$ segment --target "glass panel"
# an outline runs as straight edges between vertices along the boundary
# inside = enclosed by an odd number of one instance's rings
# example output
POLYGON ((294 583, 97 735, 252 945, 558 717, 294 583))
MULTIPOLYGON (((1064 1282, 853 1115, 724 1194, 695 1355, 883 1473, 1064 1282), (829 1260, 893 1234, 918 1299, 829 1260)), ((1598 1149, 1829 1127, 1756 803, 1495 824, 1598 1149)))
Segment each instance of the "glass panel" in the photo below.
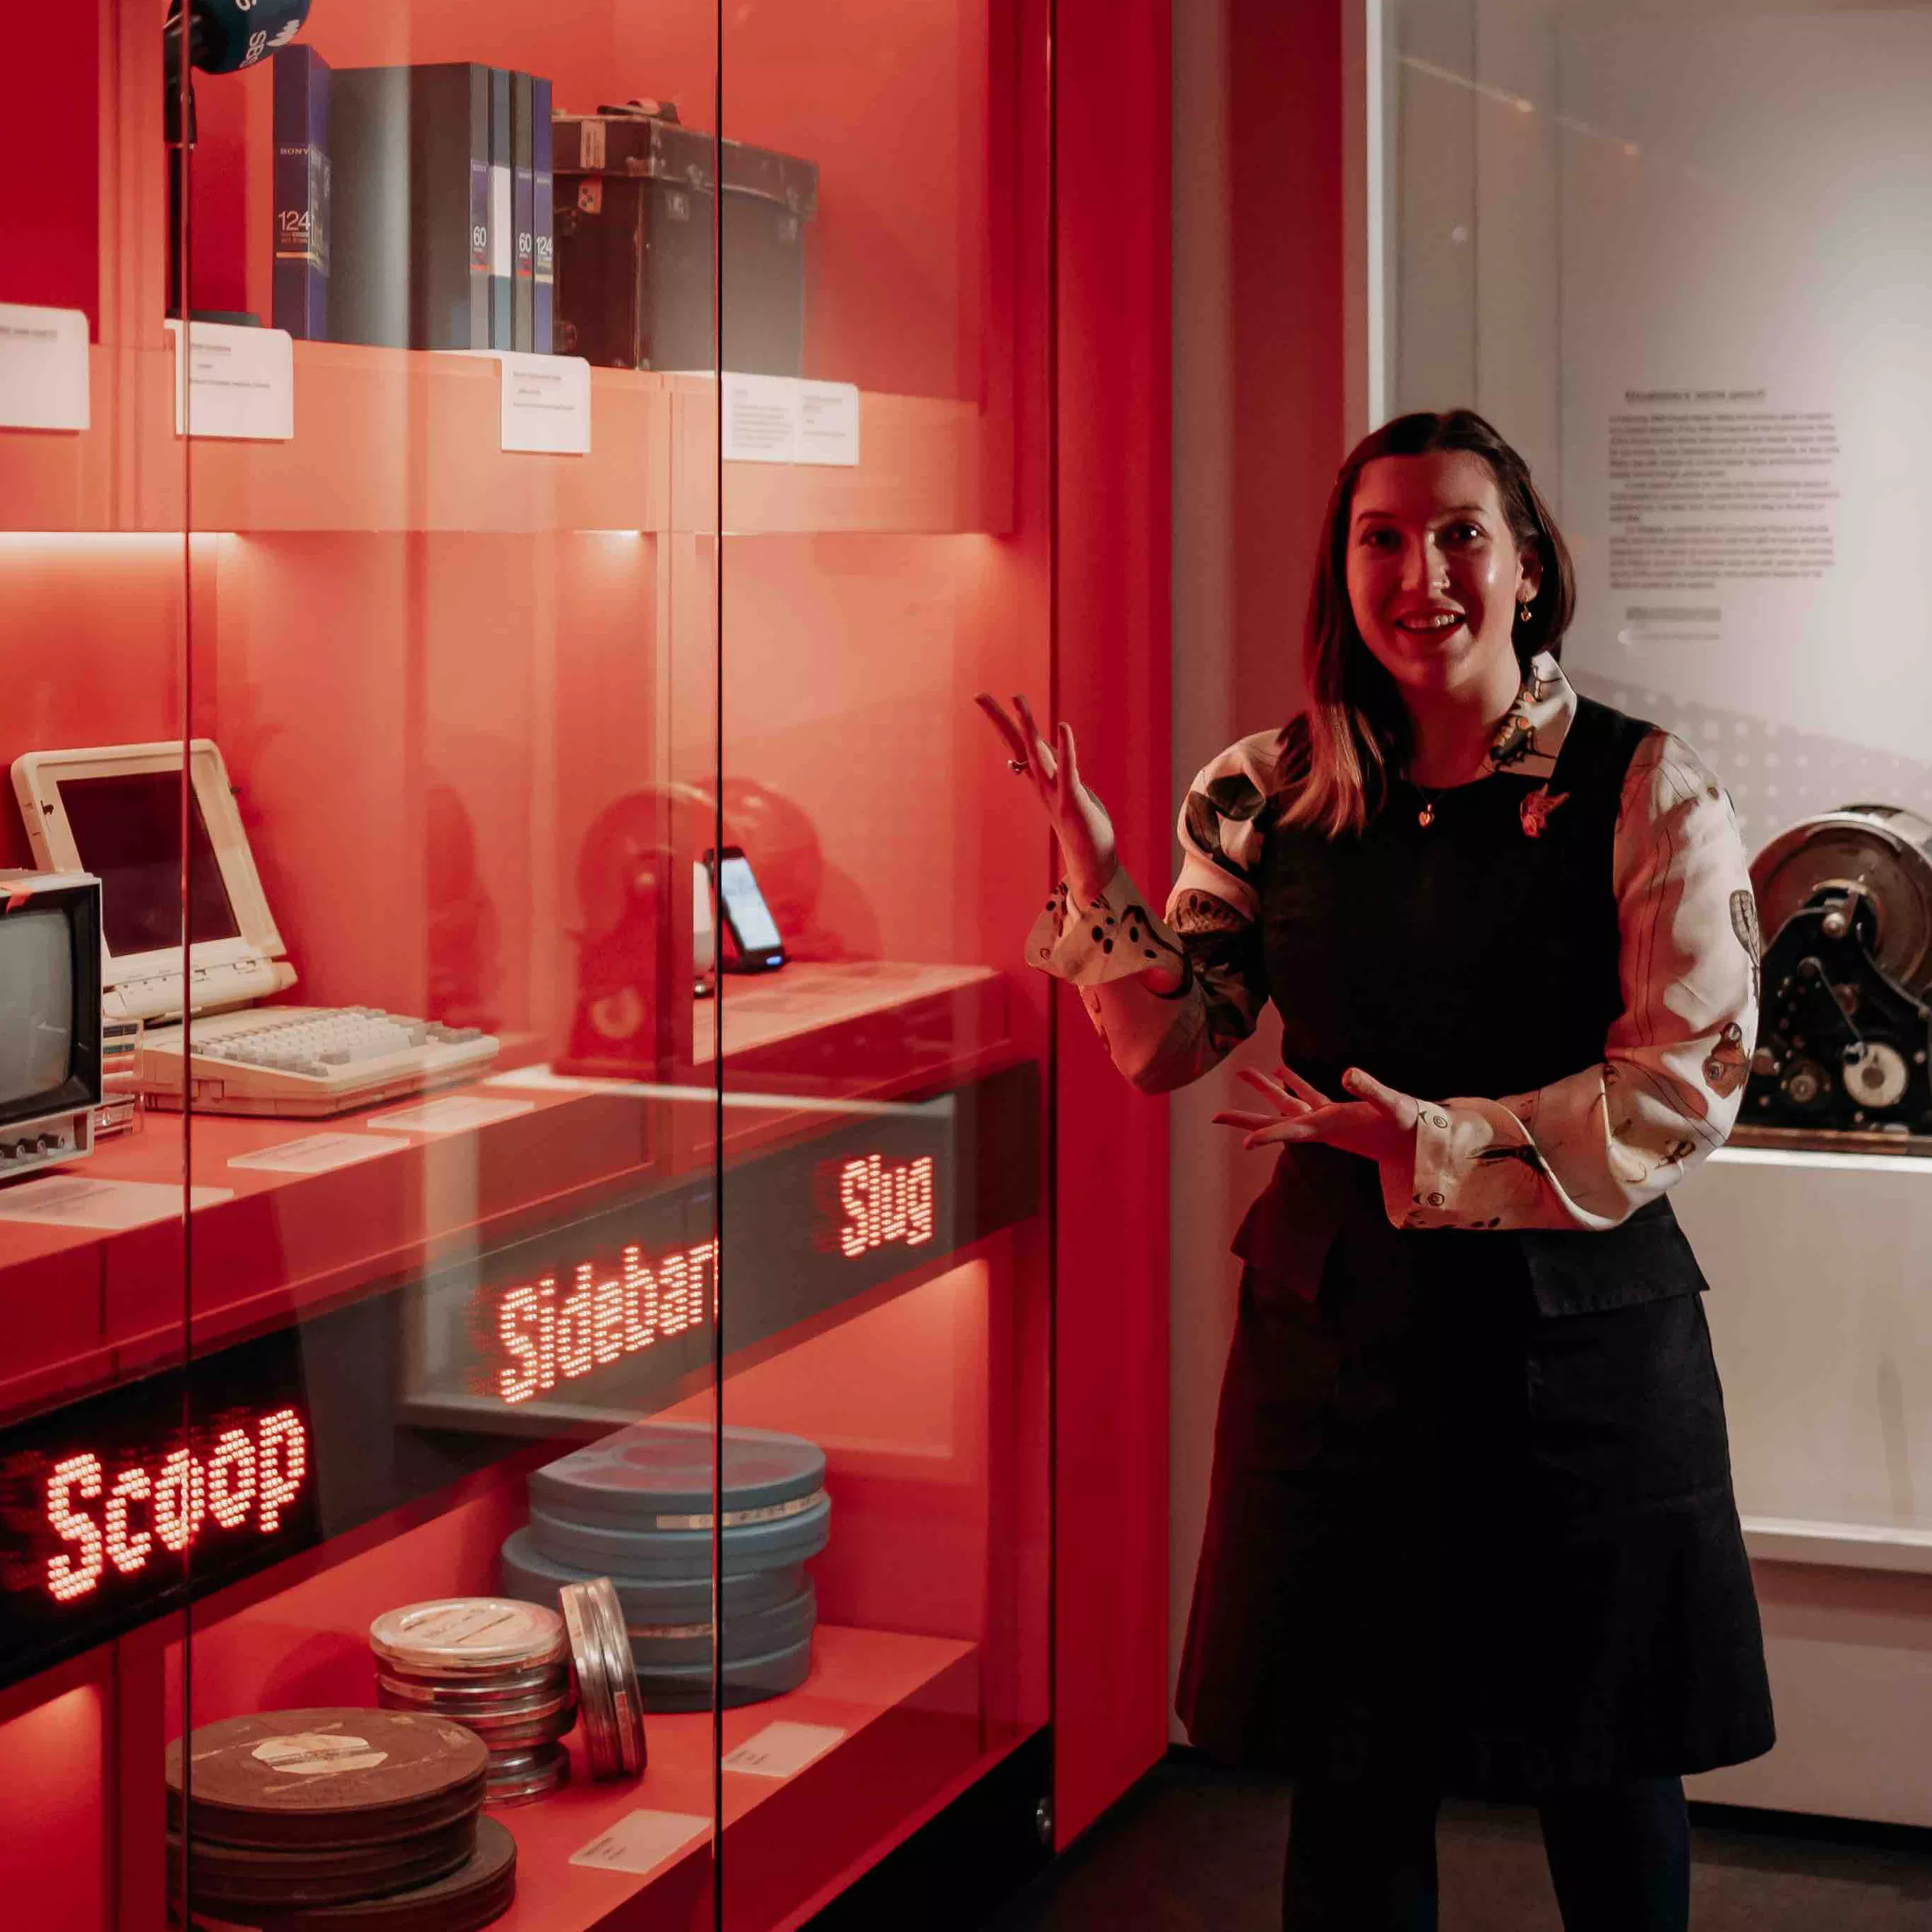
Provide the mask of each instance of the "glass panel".
POLYGON ((1012 969, 1032 892, 1009 856, 1038 836, 1030 807, 1000 766, 970 700, 975 690, 1048 692, 1052 670, 1043 520, 1046 196, 1022 190, 1022 130, 1042 124, 1046 39, 1022 40, 1019 9, 968 0, 912 9, 856 0, 729 14, 722 46, 722 755, 714 854, 722 966, 715 1002, 723 1231, 721 1723, 724 1922, 775 1928, 1040 1729, 1046 1714, 1045 1416, 1048 1240, 1040 1148, 1047 1046, 1043 991, 1012 969))
MULTIPOLYGON (((1932 766, 1923 530, 1932 508, 1920 452, 1932 424, 1924 344, 1932 317, 1932 244, 1924 192, 1932 150, 1923 104, 1932 68, 1932 8, 1772 0, 1606 8, 1576 0, 1404 0, 1398 10, 1396 363, 1400 408, 1473 403, 1527 454, 1575 553, 1580 613, 1564 662, 1583 689, 1680 733, 1729 789, 1754 862, 1765 1001, 1741 1127, 1678 1205, 1716 1293, 1709 1304, 1724 1376, 1738 1499, 1754 1554, 1865 1568, 1921 1568, 1932 1479, 1923 1448, 1928 1334, 1913 1266, 1916 1164, 1890 1158, 1932 1145, 1927 968, 1918 940, 1931 907, 1932 766)), ((1787 1768, 1773 1802, 1845 1809, 1787 1768)), ((1808 1738, 1778 1760, 1844 1762, 1840 1748, 1808 1738)))
POLYGON ((411 1756, 394 1712, 461 1711, 486 1733, 529 1923, 782 1922, 1047 1724, 1047 990, 1006 970, 1030 915, 1009 853, 1037 824, 987 753, 973 691, 1048 690, 1046 47, 1036 9, 811 4, 736 17, 724 50, 713 7, 466 0, 186 0, 167 26, 119 0, 76 24, 70 58, 0 138, 20 178, 1 225, 0 630, 14 673, 4 752, 87 754, 27 771, 10 866, 58 832, 102 880, 106 917, 10 891, 0 924, 0 990, 38 1028, 0 1069, 45 1108, 62 1016, 117 1021, 104 1063, 134 1124, 66 1164, 94 1187, 24 1216, 45 1121, 1 1098, 0 1247, 12 1319, 0 1394, 1 1744, 33 1774, 0 1804, 0 1880, 34 1922, 149 1932, 184 1889, 194 1916, 247 1919, 253 1886, 412 1882, 459 1850, 466 1883, 487 1883, 492 1853, 460 1736, 411 1756), (490 1596, 548 1607, 602 1575, 618 1581, 610 1643, 577 1637, 567 1786, 552 1790, 554 1664, 371 1644, 371 1622, 411 1603, 490 1596), (368 1781, 358 1822, 312 1816, 322 1768, 368 1781), (622 1762, 625 1654, 640 1666, 647 1768, 622 1762), (410 1870, 372 1851, 386 1805, 410 1805, 410 1870), (165 1746, 195 1732, 213 1753, 165 1780, 165 1746), (739 1430, 788 1438, 760 1464, 739 1430))
MULTIPOLYGON (((704 1640, 711 1600, 709 1448, 667 1470, 658 1418, 710 1402, 718 1261, 708 1084, 693 1104, 694 820, 709 811, 716 660, 709 476, 687 460, 713 358, 705 198, 709 133, 595 110, 659 88, 708 102, 716 63, 710 7, 334 0, 260 64, 198 76, 190 285, 209 323, 193 441, 194 772, 226 894, 190 937, 210 985, 191 1024, 186 1126, 197 1187, 192 1250, 198 1426, 231 1449, 230 1496, 254 1483, 257 1553, 270 1507, 290 1546, 196 1604, 186 1728, 210 1737, 205 1804, 277 1779, 259 1768, 367 1756, 369 1805, 416 1789, 440 1830, 476 1810, 462 1732, 418 1772, 399 1739, 422 1713, 459 1717, 490 1747, 485 1820, 455 1884, 490 1885, 501 1846, 514 1841, 518 1911, 549 1931, 700 1910, 712 1886, 714 1757, 704 1640), (407 1606, 490 1598, 563 1613, 575 1682, 521 1611, 473 1616, 478 1630, 525 1630, 514 1653, 490 1662, 438 1624, 396 1626, 407 1606), (676 1630, 677 1690, 625 1749, 634 1627, 676 1630), (580 1589, 616 1577, 603 1635, 580 1589), (272 413, 292 365, 293 422, 272 413)), ((209 1912, 256 1881, 218 1848, 189 1861, 209 1912)))
MULTIPOLYGON (((15 778, 0 845, 0 1269, 8 1340, 0 1372, 0 1753, 14 1772, 0 1798, 0 1888, 10 1919, 89 1931, 163 1919, 165 1879, 158 1729, 191 1550, 178 1502, 185 1348, 181 1137, 151 1130, 133 1105, 126 1003, 112 994, 104 1034, 102 922, 130 910, 98 854, 75 849, 61 754, 107 740, 179 743, 192 601, 183 535, 186 451, 170 434, 162 23, 151 10, 133 28, 106 8, 86 10, 46 86, 0 135, 0 160, 20 190, 0 199, 0 655, 9 668, 0 753, 15 778)), ((148 807, 151 840, 140 885, 141 943, 160 965, 179 965, 180 790, 164 778, 148 807)))

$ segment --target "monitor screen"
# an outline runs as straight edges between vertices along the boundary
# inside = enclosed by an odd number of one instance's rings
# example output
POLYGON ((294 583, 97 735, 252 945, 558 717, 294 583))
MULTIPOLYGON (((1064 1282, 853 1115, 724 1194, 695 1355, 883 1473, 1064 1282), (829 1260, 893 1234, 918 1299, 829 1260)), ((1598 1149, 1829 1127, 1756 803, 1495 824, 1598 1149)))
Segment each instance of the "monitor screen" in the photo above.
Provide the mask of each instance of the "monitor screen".
MULTIPOLYGON (((60 779, 57 787, 82 866, 100 878, 104 934, 108 954, 118 958, 181 946, 179 830, 182 776, 177 770, 60 779)), ((196 796, 190 789, 190 932, 195 943, 238 938, 240 930, 196 796)))
POLYGON ((68 1079, 72 1070, 74 1025, 73 937, 70 914, 62 908, 25 909, 0 918, 0 1104, 16 1112, 20 1103, 57 1090, 68 1079))

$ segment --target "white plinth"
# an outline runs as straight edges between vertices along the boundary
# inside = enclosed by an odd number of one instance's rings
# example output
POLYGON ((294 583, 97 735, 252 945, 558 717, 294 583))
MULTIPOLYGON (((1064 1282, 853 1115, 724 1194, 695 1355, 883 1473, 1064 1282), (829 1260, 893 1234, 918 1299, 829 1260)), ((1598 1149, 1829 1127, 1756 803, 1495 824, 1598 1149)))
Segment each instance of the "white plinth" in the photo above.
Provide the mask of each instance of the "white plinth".
POLYGON ((1690 1780, 1695 1798, 1932 1826, 1932 1160, 1734 1149, 1716 1155, 1673 1198, 1712 1288, 1707 1304, 1730 1419, 1737 1497, 1757 1573, 1780 1741, 1765 1759, 1690 1780))

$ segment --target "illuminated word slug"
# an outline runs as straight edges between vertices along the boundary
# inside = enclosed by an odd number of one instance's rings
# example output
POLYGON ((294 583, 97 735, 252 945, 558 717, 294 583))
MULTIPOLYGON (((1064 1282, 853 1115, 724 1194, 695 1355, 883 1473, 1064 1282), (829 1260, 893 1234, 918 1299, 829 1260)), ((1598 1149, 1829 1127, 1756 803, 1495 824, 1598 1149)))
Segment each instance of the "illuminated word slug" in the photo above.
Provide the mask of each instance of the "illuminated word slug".
POLYGON ((929 1155, 889 1165, 877 1154, 844 1162, 839 1176, 839 1202, 847 1220, 838 1237, 842 1252, 853 1259, 894 1241, 913 1247, 929 1240, 934 1234, 934 1161, 929 1155))
POLYGON ((717 1315, 718 1243, 713 1238, 647 1266, 638 1245, 625 1247, 617 1271, 602 1276, 591 1262, 578 1266, 569 1291, 560 1294, 556 1278, 552 1275, 502 1294, 496 1310, 496 1335, 507 1360, 499 1370, 495 1392, 506 1404, 518 1404, 657 1344, 717 1315))
POLYGON ((45 1485, 46 1522, 66 1546, 46 1562, 45 1584, 52 1597, 64 1602, 94 1592, 108 1570, 129 1576, 144 1570, 159 1547, 176 1556, 185 1552, 212 1520, 219 1530, 238 1531, 251 1524, 261 1535, 272 1534, 303 1485, 309 1466, 307 1430, 293 1408, 284 1408, 262 1417, 250 1428, 231 1427, 221 1432, 204 1459, 182 1448, 166 1456, 155 1473, 139 1465, 121 1470, 110 1483, 100 1457, 88 1451, 70 1455, 55 1465, 45 1485))

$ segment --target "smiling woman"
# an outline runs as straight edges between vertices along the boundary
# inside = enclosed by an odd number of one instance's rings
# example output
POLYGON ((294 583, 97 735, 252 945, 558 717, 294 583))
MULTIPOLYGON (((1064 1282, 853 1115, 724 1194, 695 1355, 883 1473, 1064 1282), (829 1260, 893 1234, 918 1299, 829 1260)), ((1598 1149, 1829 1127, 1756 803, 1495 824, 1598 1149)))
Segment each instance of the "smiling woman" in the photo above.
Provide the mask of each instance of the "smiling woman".
POLYGON ((1773 1736, 1756 1606, 1730 1489, 1723 1411, 1699 1294, 1705 1285, 1665 1196, 1730 1130, 1756 1018, 1746 863, 1728 800, 1692 752, 1668 734, 1579 695, 1557 662, 1574 598, 1568 553, 1521 459, 1482 418, 1461 411, 1401 418, 1366 440, 1342 465, 1327 512, 1303 649, 1312 700, 1303 716, 1231 746, 1193 781, 1179 820, 1184 866, 1158 920, 1122 868, 1105 811, 1079 781, 1072 733, 982 700, 1060 835, 1069 875, 1028 940, 1029 962, 1073 984, 1120 1069, 1144 1090, 1173 1088, 1208 1071, 1276 1004, 1289 1066, 1250 1081, 1264 1105, 1215 1117, 1280 1158, 1234 1244, 1246 1265, 1217 1430, 1213 1492, 1180 1684, 1180 1710, 1197 1745, 1296 1777, 1284 1926, 1412 1928, 1434 1924, 1433 1812, 1444 1790, 1534 1799, 1568 1932, 1674 1932, 1687 1923, 1688 1856, 1682 1774, 1762 1754, 1773 1736))

